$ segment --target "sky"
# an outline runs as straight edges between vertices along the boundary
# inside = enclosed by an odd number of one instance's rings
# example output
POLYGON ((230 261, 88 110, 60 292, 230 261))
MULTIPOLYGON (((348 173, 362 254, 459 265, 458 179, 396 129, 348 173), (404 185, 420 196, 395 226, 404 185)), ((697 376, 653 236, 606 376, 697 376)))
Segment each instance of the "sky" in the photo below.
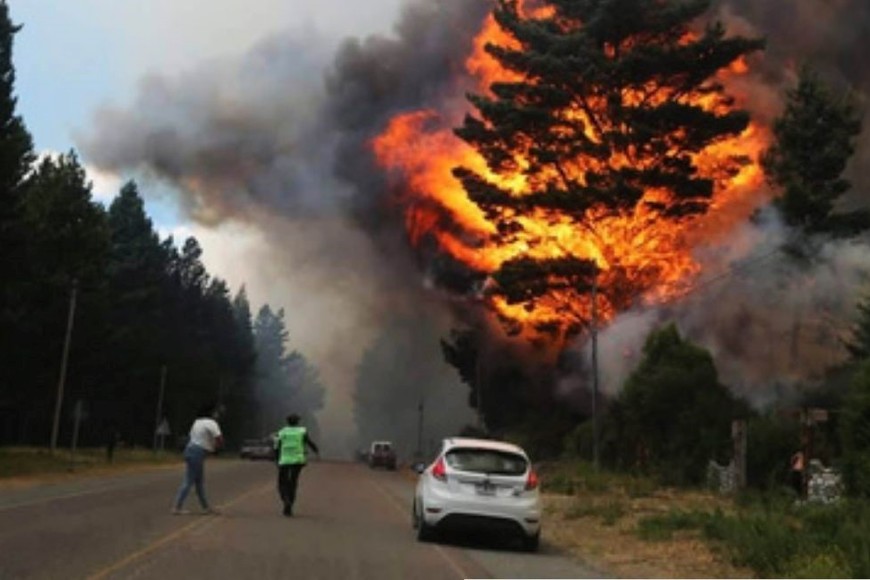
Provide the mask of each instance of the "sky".
MULTIPOLYGON (((304 338, 323 313, 342 308, 347 297, 338 293, 321 298, 323 309, 310 308, 311 313, 298 308, 304 291, 288 282, 282 272, 276 270, 258 230, 231 222, 212 229, 187 218, 170 187, 138 175, 113 175, 97 172, 77 146, 77 136, 93 131, 98 111, 107 107, 131 108, 147 78, 183 79, 199 70, 217 69, 225 62, 238 62, 256 46, 281 37, 317 38, 318 49, 337 47, 344 39, 391 32, 402 0, 366 0, 363 9, 344 0, 146 0, 8 0, 12 21, 24 27, 15 37, 14 54, 18 108, 32 134, 36 150, 42 154, 76 150, 90 175, 95 198, 107 204, 125 180, 136 179, 145 198, 147 211, 162 235, 173 234, 177 242, 192 234, 202 243, 205 265, 213 275, 226 279, 233 290, 245 284, 254 309, 267 302, 275 308, 288 308, 287 324, 292 336, 304 338)), ((321 422, 349 424, 349 400, 345 390, 342 401, 327 407, 321 422)), ((353 329, 338 326, 315 347, 333 343, 353 329)), ((323 374, 327 384, 333 378, 328 367, 323 374)), ((291 345, 306 354, 305 343, 291 345)), ((327 357, 314 353, 315 364, 327 357)), ((347 381, 347 372, 335 380, 347 381)))

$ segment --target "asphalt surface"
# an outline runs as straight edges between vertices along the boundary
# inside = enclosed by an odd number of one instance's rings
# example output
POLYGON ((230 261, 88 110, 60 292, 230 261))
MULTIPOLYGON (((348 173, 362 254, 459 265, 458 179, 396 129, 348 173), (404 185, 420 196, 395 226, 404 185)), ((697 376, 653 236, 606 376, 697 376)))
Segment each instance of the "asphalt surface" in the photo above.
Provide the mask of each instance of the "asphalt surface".
POLYGON ((406 474, 371 470, 361 464, 313 461, 302 473, 294 518, 283 517, 275 488, 276 467, 267 462, 213 460, 206 463, 206 487, 211 503, 220 509, 220 515, 200 515, 193 491, 186 502, 193 515, 170 515, 170 506, 181 477, 181 467, 59 484, 0 490, 0 579, 121 578, 161 579, 225 578, 266 580, 273 578, 375 579, 538 578, 594 578, 602 575, 562 555, 545 543, 538 554, 525 554, 506 542, 471 536, 446 538, 438 543, 418 543, 409 523, 413 483, 406 474))

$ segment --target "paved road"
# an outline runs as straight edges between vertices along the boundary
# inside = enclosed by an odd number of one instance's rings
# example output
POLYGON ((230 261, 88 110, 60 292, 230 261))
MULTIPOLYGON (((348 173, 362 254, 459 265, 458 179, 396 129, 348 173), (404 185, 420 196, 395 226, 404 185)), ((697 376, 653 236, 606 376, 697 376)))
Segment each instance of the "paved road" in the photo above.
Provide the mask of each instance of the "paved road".
MULTIPOLYGON (((370 470, 360 464, 315 462, 303 471, 295 517, 282 517, 274 487, 275 467, 266 462, 210 461, 205 468, 210 500, 223 511, 219 516, 173 516, 168 512, 180 475, 180 468, 0 492, 0 580, 19 578, 123 578, 160 579, 222 578, 267 580, 273 578, 412 579, 416 580, 507 577, 588 578, 601 576, 544 546, 540 554, 524 554, 503 545, 483 545, 471 538, 457 538, 441 544, 418 544, 410 528, 409 507, 414 484, 403 474, 370 470)), ((188 507, 197 506, 194 497, 188 507)))

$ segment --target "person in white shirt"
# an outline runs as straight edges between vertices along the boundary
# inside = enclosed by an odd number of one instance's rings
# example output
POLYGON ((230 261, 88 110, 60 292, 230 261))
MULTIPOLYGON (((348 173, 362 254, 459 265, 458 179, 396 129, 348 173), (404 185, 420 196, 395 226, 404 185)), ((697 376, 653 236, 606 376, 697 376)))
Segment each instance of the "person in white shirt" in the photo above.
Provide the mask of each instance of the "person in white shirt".
POLYGON ((214 405, 204 405, 199 411, 190 431, 188 443, 184 450, 185 470, 185 477, 177 493, 172 510, 172 514, 183 514, 190 513, 183 509, 183 505, 191 487, 194 486, 203 512, 216 515, 217 511, 210 507, 206 497, 204 486, 204 463, 207 455, 216 451, 223 445, 223 437, 217 421, 217 411, 214 405))

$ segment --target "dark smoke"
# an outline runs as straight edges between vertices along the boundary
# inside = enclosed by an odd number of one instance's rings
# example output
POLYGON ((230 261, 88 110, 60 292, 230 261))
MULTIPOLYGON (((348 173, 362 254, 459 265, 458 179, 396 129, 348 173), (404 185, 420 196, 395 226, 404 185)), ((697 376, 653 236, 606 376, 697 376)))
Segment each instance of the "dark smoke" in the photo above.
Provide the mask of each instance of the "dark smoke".
MULTIPOLYGON (((382 131, 387 120, 399 111, 442 102, 446 98, 462 98, 463 90, 454 83, 488 4, 483 0, 419 2, 404 8, 392 35, 346 40, 335 53, 327 39, 310 36, 287 35, 268 39, 238 60, 210 63, 176 78, 152 76, 143 81, 135 102, 127 108, 105 107, 97 113, 92 129, 78 136, 78 143, 88 161, 104 171, 135 173, 172 184, 189 216, 206 227, 238 223, 257 231, 267 249, 259 248, 253 276, 267 294, 286 300, 291 342, 318 364, 330 389, 327 408, 343 407, 340 417, 349 418, 350 392, 360 354, 392 317, 418 316, 443 325, 444 307, 420 307, 425 292, 413 254, 405 242, 400 209, 367 144, 382 131)), ((465 407, 466 391, 457 385, 447 397, 458 410, 465 407)), ((427 348, 415 349, 439 358, 437 342, 424 338, 427 348)), ((347 430, 348 425, 324 425, 324 431, 347 430)))

